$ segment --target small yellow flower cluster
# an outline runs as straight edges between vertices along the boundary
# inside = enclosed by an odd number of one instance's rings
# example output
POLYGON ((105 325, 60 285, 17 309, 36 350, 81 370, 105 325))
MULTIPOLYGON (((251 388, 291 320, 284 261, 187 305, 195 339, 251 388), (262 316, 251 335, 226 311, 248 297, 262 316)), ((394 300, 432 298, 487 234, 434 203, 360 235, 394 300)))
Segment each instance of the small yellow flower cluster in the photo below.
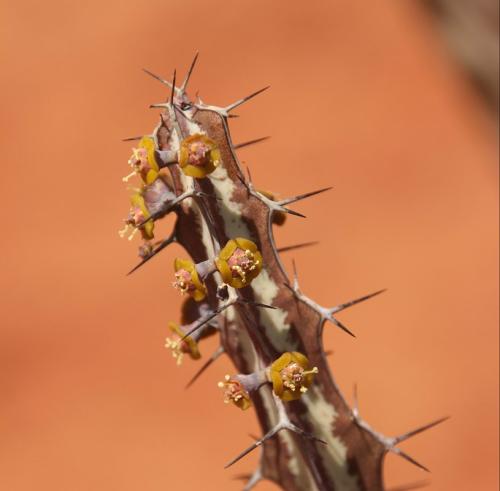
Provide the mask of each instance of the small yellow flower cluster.
POLYGON ((144 136, 139 143, 138 148, 133 148, 133 153, 128 162, 132 169, 132 173, 122 179, 126 182, 135 175, 139 175, 145 184, 151 184, 158 177, 159 171, 159 166, 156 160, 155 153, 155 143, 153 137, 149 136, 144 136))
MULTIPOLYGON (((131 198, 132 206, 129 216, 125 221, 125 227, 119 233, 122 238, 127 235, 130 241, 137 232, 137 225, 151 216, 144 202, 143 196, 144 188, 154 183, 160 177, 160 164, 157 160, 156 153, 156 144, 153 136, 143 136, 140 141, 137 148, 133 148, 133 152, 128 162, 133 171, 122 179, 126 183, 131 177, 139 175, 143 183, 143 187, 135 192, 131 198)), ((202 178, 213 172, 221 162, 220 151, 214 141, 205 135, 201 134, 193 134, 181 141, 178 157, 178 163, 185 175, 197 178, 202 178)), ((151 221, 140 228, 143 239, 147 241, 153 238, 154 223, 151 221)))
POLYGON ((286 352, 276 359, 269 368, 268 376, 273 386, 274 393, 284 401, 290 401, 299 399, 308 389, 312 383, 314 375, 318 373, 317 367, 309 368, 309 361, 306 356, 298 352, 286 352))
MULTIPOLYGON (((274 394, 284 401, 287 402, 296 400, 306 393, 313 382, 314 375, 318 373, 317 367, 309 368, 309 361, 306 356, 298 352, 285 352, 268 367, 265 371, 264 383, 271 383, 274 394)), ((250 375, 241 375, 232 377, 227 374, 224 381, 219 383, 219 387, 224 390, 224 403, 232 403, 241 409, 246 409, 251 406, 251 401, 249 392, 256 390, 261 384, 253 384, 248 381, 250 375)))
POLYGON ((129 215, 125 221, 125 225, 123 229, 119 231, 119 235, 123 238, 128 234, 128 239, 131 240, 139 229, 144 240, 148 241, 154 238, 154 222, 151 220, 138 227, 142 223, 148 219, 151 215, 147 207, 142 193, 140 191, 135 193, 131 197, 131 206, 129 215))
POLYGON ((184 139, 181 143, 179 153, 179 165, 186 176, 198 178, 203 178, 214 171, 220 165, 221 159, 220 152, 215 141, 205 135, 199 134, 194 134, 184 139))
POLYGON ((224 381, 218 382, 218 387, 224 390, 224 403, 228 404, 232 403, 240 409, 245 410, 251 407, 251 400, 249 394, 240 381, 233 377, 233 379, 230 375, 225 375, 224 381))
POLYGON ((174 261, 175 277, 174 287, 180 291, 182 295, 187 294, 191 296, 197 301, 201 301, 206 297, 207 291, 206 287, 200 279, 194 262, 193 261, 176 258, 174 261))
POLYGON ((168 326, 174 335, 172 338, 166 338, 165 347, 172 349, 172 354, 176 361, 177 365, 181 365, 184 354, 188 354, 192 359, 196 360, 202 358, 196 341, 193 337, 189 336, 184 339, 183 338, 185 334, 181 327, 177 324, 171 321, 168 326))
POLYGON ((245 238, 230 239, 215 260, 215 264, 225 283, 235 288, 242 288, 248 286, 255 277, 258 276, 262 268, 262 256, 255 243, 245 238))
MULTIPOLYGON (((242 288, 248 286, 252 281, 259 274, 262 269, 263 261, 262 256, 255 243, 245 238, 236 238, 228 241, 225 246, 214 260, 215 266, 225 283, 235 288, 242 288)), ((207 289, 199 276, 196 265, 193 261, 176 258, 174 262, 175 278, 174 287, 178 289, 183 294, 188 294, 198 301, 203 300, 206 296, 207 289)))

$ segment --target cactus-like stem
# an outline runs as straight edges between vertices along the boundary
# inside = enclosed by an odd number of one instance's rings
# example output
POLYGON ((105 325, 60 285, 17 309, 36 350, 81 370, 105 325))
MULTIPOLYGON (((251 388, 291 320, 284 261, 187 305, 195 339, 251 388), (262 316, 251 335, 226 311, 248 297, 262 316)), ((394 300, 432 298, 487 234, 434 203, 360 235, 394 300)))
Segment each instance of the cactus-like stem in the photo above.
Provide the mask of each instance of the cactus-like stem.
POLYGON ((337 313, 380 294, 382 290, 330 308, 324 307, 302 293, 295 268, 291 282, 281 262, 280 253, 308 246, 311 242, 278 248, 275 243, 272 226, 283 224, 286 215, 305 216, 288 206, 331 189, 325 188, 283 199, 255 188, 250 175, 245 177, 235 151, 263 140, 259 139, 233 145, 227 124, 232 111, 264 91, 267 87, 223 107, 190 100, 185 92, 197 59, 196 55, 182 84, 177 88, 175 71, 171 81, 144 70, 169 89, 167 101, 150 106, 161 109, 160 122, 151 135, 143 136, 131 162, 136 176, 143 181, 142 189, 131 199, 135 207, 127 223, 134 223, 146 242, 141 251, 142 260, 132 271, 146 263, 173 242, 179 243, 192 258, 175 260, 175 286, 196 305, 181 326, 172 326, 178 337, 166 343, 178 360, 185 351, 194 359, 201 357, 197 347, 206 335, 214 333, 220 337, 220 345, 190 381, 188 387, 223 354, 229 356, 238 375, 227 375, 219 385, 224 391, 226 402, 231 402, 241 409, 255 408, 263 436, 225 465, 232 466, 258 446, 262 452, 258 468, 250 477, 244 489, 249 490, 263 479, 272 480, 288 491, 380 491, 384 490, 382 467, 384 456, 390 451, 427 470, 397 446, 405 440, 444 421, 439 420, 398 437, 386 437, 372 429, 360 416, 358 407, 350 408, 331 375, 322 338, 324 324, 329 321, 350 335, 355 335, 335 317, 337 313), (169 212, 178 216, 170 237, 153 245, 154 223, 169 212))

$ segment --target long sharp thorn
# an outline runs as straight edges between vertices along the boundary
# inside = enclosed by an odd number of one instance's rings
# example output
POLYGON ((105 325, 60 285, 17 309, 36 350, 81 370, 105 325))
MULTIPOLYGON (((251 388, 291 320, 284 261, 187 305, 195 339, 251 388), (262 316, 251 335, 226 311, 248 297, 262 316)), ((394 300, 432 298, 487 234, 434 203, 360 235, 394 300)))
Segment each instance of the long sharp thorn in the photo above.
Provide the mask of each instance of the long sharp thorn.
POLYGON ((289 198, 279 201, 279 204, 284 205, 285 205, 299 201, 307 198, 327 191, 333 188, 331 187, 326 187, 328 188, 323 188, 318 190, 306 193, 289 198))
POLYGON ((222 310, 218 309, 218 310, 210 314, 201 322, 197 324, 181 338, 181 342, 183 341, 209 322, 219 314, 222 310))
POLYGON ((449 419, 449 416, 447 416, 434 421, 430 423, 416 429, 394 438, 394 444, 397 444, 406 440, 437 425, 449 419))
POLYGON ((259 440, 255 442, 224 466, 225 470, 226 469, 233 465, 247 455, 256 448, 260 446, 267 440, 274 436, 277 432, 276 428, 272 430, 259 440))
MULTIPOLYGON (((151 214, 150 216, 135 226, 137 228, 141 228, 147 223, 151 221, 155 221, 163 217, 173 210, 176 206, 184 200, 188 198, 195 198, 192 194, 187 192, 180 195, 175 198, 167 205, 163 208, 156 212, 151 214)), ((206 194, 208 193, 199 192, 197 197, 203 196, 209 198, 218 199, 217 197, 206 194)))
POLYGON ((231 306, 236 302, 232 301, 220 307, 216 310, 210 314, 207 315, 201 322, 197 324, 181 338, 181 342, 205 325, 218 315, 231 306))
POLYGON ((263 443, 263 440, 258 440, 260 441, 256 442, 246 449, 224 466, 224 469, 226 469, 233 465, 244 457, 252 451, 263 443))
POLYGON ((312 241, 310 242, 301 243, 293 245, 277 248, 277 251, 280 253, 307 247, 318 244, 318 241, 312 241))
POLYGON ((162 250, 172 243, 176 241, 174 233, 172 235, 159 244, 152 252, 150 255, 146 257, 138 264, 131 270, 127 273, 127 276, 131 274, 141 267, 147 262, 155 256, 162 250))
POLYGON ((198 57, 200 52, 196 52, 195 56, 192 62, 191 63, 190 67, 180 88, 180 90, 181 96, 185 91, 192 73, 198 57))
POLYGON ((307 218, 306 216, 300 213, 285 207, 282 207, 282 211, 286 211, 285 212, 290 214, 296 216, 303 218, 307 218))
POLYGON ((234 145, 234 149, 239 149, 252 145, 256 144, 269 139, 271 137, 267 136, 265 137, 263 137, 247 141, 234 145))
POLYGON ((326 441, 321 439, 313 434, 306 431, 292 424, 293 425, 287 426, 287 430, 288 429, 303 437, 317 442, 325 445, 329 445, 326 441))
POLYGON ((414 465, 423 470, 427 472, 431 471, 426 467, 418 462, 410 456, 403 451, 397 448, 392 448, 394 449, 391 449, 394 453, 400 456, 414 465))
POLYGON ((224 349, 221 345, 203 365, 195 374, 191 379, 186 385, 186 389, 192 386, 195 381, 224 353, 224 349))
POLYGON ((424 481, 420 481, 399 486, 395 487, 389 488, 388 491, 410 491, 428 486, 430 483, 429 479, 424 481))
POLYGON ((143 71, 147 74, 159 81, 163 84, 169 87, 171 87, 171 83, 159 76, 153 73, 148 70, 143 68, 143 71))
POLYGON ((340 305, 335 307, 332 309, 332 313, 335 313, 346 309, 361 302, 365 301, 374 297, 386 291, 388 289, 382 289, 375 292, 358 298, 340 305))
POLYGON ((270 309, 276 309, 277 307, 270 305, 262 303, 252 301, 244 299, 239 299, 240 302, 247 305, 253 306, 270 309))
POLYGON ((175 93, 176 86, 175 88, 176 80, 176 70, 174 70, 173 74, 173 78, 172 82, 170 100, 170 104, 173 105, 175 93))
POLYGON ((144 137, 140 136, 133 136, 135 137, 130 137, 122 139, 123 142, 134 141, 140 140, 144 137))
POLYGON ((267 86, 263 88, 239 100, 229 105, 225 108, 226 112, 230 112, 230 111, 244 103, 250 99, 256 96, 269 88, 271 86, 267 86))
POLYGON ((335 324, 336 326, 340 328, 348 334, 353 337, 356 338, 355 334, 354 334, 344 325, 337 319, 332 316, 331 316, 327 318, 329 320, 335 324))

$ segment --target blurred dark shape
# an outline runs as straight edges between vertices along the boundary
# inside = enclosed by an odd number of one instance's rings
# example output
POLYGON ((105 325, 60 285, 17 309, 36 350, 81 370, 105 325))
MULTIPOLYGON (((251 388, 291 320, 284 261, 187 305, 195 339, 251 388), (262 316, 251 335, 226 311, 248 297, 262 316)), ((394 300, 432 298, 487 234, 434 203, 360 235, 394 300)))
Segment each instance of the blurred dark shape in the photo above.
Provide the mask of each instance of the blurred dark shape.
POLYGON ((466 71, 487 102, 490 107, 497 115, 499 110, 499 0, 425 0, 425 4, 429 6, 439 24, 440 29, 454 56, 466 71))

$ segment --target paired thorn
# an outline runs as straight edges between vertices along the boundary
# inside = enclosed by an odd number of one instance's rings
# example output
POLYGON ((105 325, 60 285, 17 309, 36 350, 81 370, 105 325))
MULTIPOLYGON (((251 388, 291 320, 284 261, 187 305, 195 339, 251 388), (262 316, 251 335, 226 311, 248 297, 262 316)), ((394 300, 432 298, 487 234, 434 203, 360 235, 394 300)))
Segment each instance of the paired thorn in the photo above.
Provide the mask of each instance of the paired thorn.
POLYGON ((328 316, 325 318, 334 324, 348 334, 353 337, 356 338, 356 335, 351 331, 342 323, 337 319, 331 315, 329 316, 328 316))
POLYGON ((192 386, 197 379, 224 353, 224 349, 221 345, 217 349, 196 373, 186 385, 186 389, 192 386))
POLYGON ((432 422, 422 426, 414 430, 408 432, 402 435, 393 438, 394 445, 395 445, 408 439, 429 429, 442 423, 451 417, 447 416, 438 419, 432 422))
POLYGON ((170 88, 172 88, 171 82, 170 82, 155 74, 148 70, 143 68, 142 70, 147 74, 159 81, 163 84, 170 88))
POLYGON ((184 80, 179 90, 181 97, 185 93, 187 86, 191 76, 199 55, 199 52, 196 52, 193 61, 192 61, 184 80))
POLYGON ((234 145, 234 149, 239 149, 259 143, 269 139, 271 137, 267 136, 265 137, 263 137, 247 141, 234 145))
POLYGON ((205 197, 215 199, 220 199, 205 192, 197 191, 191 191, 191 190, 183 193, 172 200, 170 200, 161 207, 159 211, 153 213, 146 219, 136 225, 136 228, 141 228, 147 223, 151 221, 155 221, 163 217, 175 208, 179 204, 184 200, 188 198, 196 198, 205 197))
POLYGON ((396 448, 391 448, 390 451, 399 456, 403 458, 412 464, 424 471, 430 473, 430 470, 425 466, 417 461, 399 448, 395 447, 396 448))
POLYGON ((302 200, 307 198, 327 191, 333 188, 331 187, 327 187, 318 190, 306 193, 285 199, 277 202, 278 204, 283 206, 289 204, 302 200))
POLYGON ((280 206, 279 211, 280 211, 296 216, 303 218, 307 218, 306 216, 300 213, 290 209, 283 206, 280 206))
POLYGON ((268 89, 271 86, 267 86, 263 88, 231 104, 225 107, 224 110, 227 113, 239 106, 268 89))
POLYGON ((276 202, 275 206, 272 206, 272 209, 279 211, 285 212, 289 214, 301 217, 306 219, 306 216, 287 207, 285 205, 293 203, 321 193, 333 188, 329 187, 327 188, 323 188, 319 190, 314 191, 281 200, 276 202))
POLYGON ((335 318, 333 314, 345 309, 356 304, 374 297, 385 291, 385 289, 381 290, 375 292, 342 304, 332 308, 325 308, 319 305, 311 299, 305 296, 301 291, 299 287, 296 265, 294 260, 292 260, 293 268, 293 286, 286 283, 283 285, 292 292, 294 296, 308 305, 314 310, 321 315, 322 321, 327 320, 331 322, 351 336, 356 337, 342 322, 335 318))
POLYGON ((388 290, 386 289, 382 289, 377 291, 347 302, 339 305, 330 309, 331 314, 333 314, 346 309, 352 306, 372 298, 388 290))
POLYGON ((375 431, 360 417, 357 394, 357 386, 354 384, 354 406, 352 413, 353 419, 359 427, 370 433, 373 436, 384 446, 386 452, 391 452, 403 458, 417 467, 427 472, 431 471, 405 452, 396 446, 398 444, 443 422, 449 419, 449 417, 444 417, 422 426, 416 429, 396 437, 387 437, 375 431))
POLYGON ((287 423, 279 424, 273 428, 263 437, 252 444, 230 461, 223 467, 226 469, 233 465, 251 452, 258 447, 264 444, 268 440, 275 436, 278 433, 283 430, 288 430, 293 432, 303 437, 308 439, 313 440, 326 445, 326 442, 303 430, 288 421, 287 423))
POLYGON ((295 267, 295 262, 294 265, 294 286, 284 283, 283 285, 293 293, 296 297, 304 302, 311 307, 320 314, 323 320, 328 320, 334 324, 352 337, 356 338, 355 334, 349 330, 346 326, 337 319, 330 314, 328 309, 322 307, 301 293, 298 284, 295 267))
POLYGON ((358 298, 327 310, 326 313, 326 319, 333 323, 340 328, 349 334, 353 337, 357 337, 341 322, 335 318, 333 314, 339 312, 357 304, 372 298, 386 291, 386 289, 382 289, 375 292, 358 298))
POLYGON ((166 239, 161 242, 155 249, 138 264, 131 270, 127 274, 127 276, 131 274, 141 267, 165 248, 172 243, 176 241, 175 232, 175 227, 174 232, 166 239))

